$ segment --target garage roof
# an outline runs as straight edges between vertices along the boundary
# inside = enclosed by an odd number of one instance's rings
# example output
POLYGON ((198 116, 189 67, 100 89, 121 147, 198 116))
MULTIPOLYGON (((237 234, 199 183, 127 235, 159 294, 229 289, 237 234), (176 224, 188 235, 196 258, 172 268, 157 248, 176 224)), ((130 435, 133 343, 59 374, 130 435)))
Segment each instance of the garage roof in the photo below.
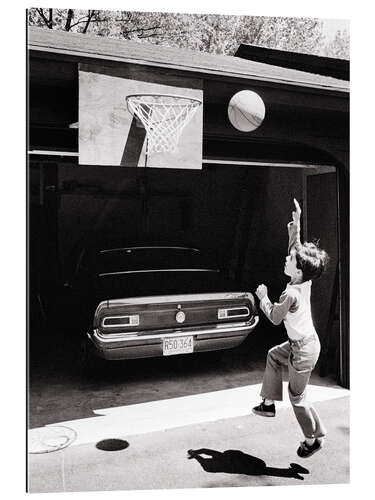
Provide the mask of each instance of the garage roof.
POLYGON ((122 40, 76 33, 34 27, 30 27, 28 33, 28 48, 32 50, 85 57, 176 69, 180 70, 238 78, 254 79, 264 81, 343 92, 347 93, 349 89, 348 82, 335 78, 269 64, 242 59, 238 57, 212 54, 189 50, 156 45, 151 43, 122 40))
POLYGON ((349 81, 350 65, 349 60, 321 56, 303 53, 298 53, 285 50, 273 49, 247 44, 241 44, 237 50, 235 56, 250 60, 298 70, 332 77, 337 79, 349 81))

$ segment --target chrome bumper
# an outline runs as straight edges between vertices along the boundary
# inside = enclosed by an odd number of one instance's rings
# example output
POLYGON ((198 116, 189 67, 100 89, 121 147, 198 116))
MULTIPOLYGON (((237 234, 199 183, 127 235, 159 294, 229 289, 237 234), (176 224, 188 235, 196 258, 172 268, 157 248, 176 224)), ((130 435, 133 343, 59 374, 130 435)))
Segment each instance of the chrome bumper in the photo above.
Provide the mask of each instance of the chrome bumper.
POLYGON ((91 334, 87 334, 95 349, 100 356, 109 359, 123 359, 149 357, 158 356, 162 356, 162 343, 163 339, 189 336, 194 336, 194 352, 229 348, 237 346, 244 341, 248 334, 252 332, 259 322, 259 316, 255 316, 253 322, 244 322, 233 325, 225 324, 211 328, 190 328, 174 330, 155 330, 151 333, 139 332, 122 332, 102 335, 96 328, 91 334))

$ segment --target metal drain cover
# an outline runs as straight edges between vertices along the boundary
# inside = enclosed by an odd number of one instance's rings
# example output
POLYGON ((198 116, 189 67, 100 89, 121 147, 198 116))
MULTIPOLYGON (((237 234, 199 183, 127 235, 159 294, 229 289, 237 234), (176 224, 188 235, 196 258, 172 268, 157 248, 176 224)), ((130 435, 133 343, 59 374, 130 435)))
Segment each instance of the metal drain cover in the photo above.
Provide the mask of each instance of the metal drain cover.
POLYGON ((47 426, 42 428, 32 429, 28 430, 28 453, 32 454, 53 452, 64 448, 68 446, 76 439, 77 435, 73 429, 63 426, 47 426))

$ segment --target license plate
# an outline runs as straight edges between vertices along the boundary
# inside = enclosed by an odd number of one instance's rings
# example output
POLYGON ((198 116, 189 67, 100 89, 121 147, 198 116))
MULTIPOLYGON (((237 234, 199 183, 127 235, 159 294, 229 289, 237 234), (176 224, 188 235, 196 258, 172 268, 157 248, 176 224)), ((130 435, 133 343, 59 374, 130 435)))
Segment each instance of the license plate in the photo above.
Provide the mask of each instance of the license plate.
POLYGON ((194 348, 193 340, 193 336, 184 336, 186 337, 167 338, 163 339, 163 354, 164 356, 180 354, 189 353, 193 352, 193 346, 194 348))

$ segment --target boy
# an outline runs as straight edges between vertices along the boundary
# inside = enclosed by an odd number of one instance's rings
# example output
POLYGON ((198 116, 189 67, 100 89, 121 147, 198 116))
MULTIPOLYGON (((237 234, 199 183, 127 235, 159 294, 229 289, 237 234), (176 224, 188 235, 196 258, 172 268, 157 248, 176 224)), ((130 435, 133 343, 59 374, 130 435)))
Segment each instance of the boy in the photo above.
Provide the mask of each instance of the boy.
POLYGON ((288 341, 269 349, 261 392, 262 403, 252 409, 254 414, 271 418, 275 416, 275 408, 274 401, 282 401, 282 366, 288 366, 289 380, 288 391, 295 415, 305 437, 297 451, 298 456, 305 458, 309 457, 322 448, 326 431, 316 411, 308 401, 306 395, 306 388, 312 371, 318 359, 320 351, 320 343, 312 321, 310 300, 311 292, 311 280, 319 277, 325 269, 328 262, 328 254, 313 243, 300 243, 300 222, 301 210, 298 203, 294 198, 295 210, 292 214, 293 221, 288 224, 289 245, 283 273, 290 277, 290 281, 282 294, 278 303, 272 304, 268 297, 267 287, 263 284, 258 286, 256 294, 260 301, 260 307, 269 320, 276 325, 284 321, 288 336, 288 341))

